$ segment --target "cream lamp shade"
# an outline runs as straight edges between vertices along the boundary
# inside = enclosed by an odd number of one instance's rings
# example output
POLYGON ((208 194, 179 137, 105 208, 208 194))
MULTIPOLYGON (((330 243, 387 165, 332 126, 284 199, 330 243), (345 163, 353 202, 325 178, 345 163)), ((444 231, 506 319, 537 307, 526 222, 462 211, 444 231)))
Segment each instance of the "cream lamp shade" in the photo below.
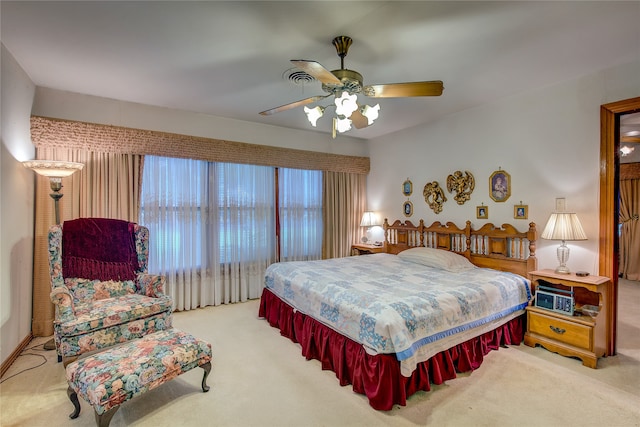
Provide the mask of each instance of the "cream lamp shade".
POLYGON ((84 163, 62 161, 42 160, 33 160, 29 161, 24 161, 23 164, 26 167, 31 169, 40 175, 42 175, 51 178, 63 178, 71 175, 84 167, 84 163))
POLYGON ((362 227, 370 227, 379 225, 377 221, 377 217, 374 212, 371 211, 367 211, 363 214, 360 225, 362 227))
POLYGON ((568 212, 554 212, 550 217, 541 235, 541 238, 551 240, 558 240, 563 241, 557 250, 557 255, 560 265, 555 269, 556 273, 568 274, 571 271, 566 266, 569 256, 569 249, 566 245, 565 241, 587 240, 587 237, 576 214, 568 212))
POLYGON ((362 227, 367 227, 367 236, 363 236, 361 240, 363 243, 367 243, 370 240, 368 235, 370 231, 371 227, 379 225, 376 214, 372 211, 365 211, 362 217, 360 225, 362 227))
POLYGON ((34 171, 38 174, 49 178, 51 190, 54 192, 49 195, 54 199, 55 215, 56 224, 60 224, 59 205, 59 199, 63 197, 60 191, 62 187, 61 179, 67 177, 80 170, 84 167, 83 163, 63 161, 47 160, 33 160, 22 162, 24 166, 34 171))

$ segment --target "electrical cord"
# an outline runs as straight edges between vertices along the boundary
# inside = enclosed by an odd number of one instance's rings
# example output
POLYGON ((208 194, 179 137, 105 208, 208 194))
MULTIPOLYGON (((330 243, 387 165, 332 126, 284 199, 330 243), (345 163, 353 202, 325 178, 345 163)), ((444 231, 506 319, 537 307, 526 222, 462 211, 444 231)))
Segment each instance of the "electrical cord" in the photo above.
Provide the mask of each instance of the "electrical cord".
POLYGON ((24 353, 31 350, 42 351, 48 351, 43 348, 39 349, 36 348, 44 345, 44 344, 45 343, 39 344, 30 347, 25 349, 18 357, 27 356, 37 356, 42 358, 44 360, 39 364, 22 370, 10 376, 4 378, 0 381, 0 385, 6 381, 23 373, 37 368, 46 364, 48 360, 45 355, 34 353, 24 353))

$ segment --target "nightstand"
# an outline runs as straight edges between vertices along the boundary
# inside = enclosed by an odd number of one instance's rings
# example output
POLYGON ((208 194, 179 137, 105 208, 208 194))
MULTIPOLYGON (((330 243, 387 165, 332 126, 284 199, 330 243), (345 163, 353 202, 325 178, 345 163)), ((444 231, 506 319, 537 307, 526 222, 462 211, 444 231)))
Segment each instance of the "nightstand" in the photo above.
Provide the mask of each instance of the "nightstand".
POLYGON ((574 316, 531 305, 527 309, 527 328, 524 339, 525 344, 532 347, 538 344, 553 352, 566 356, 570 356, 580 358, 585 366, 596 368, 598 358, 606 355, 607 344, 608 318, 608 301, 610 293, 611 282, 609 278, 591 275, 579 278, 575 273, 567 274, 559 274, 551 270, 539 270, 530 273, 533 290, 540 285, 563 290, 573 290, 575 300, 575 311, 574 316), (581 309, 584 304, 598 307, 598 312, 592 316, 582 313, 581 309))
POLYGON ((368 244, 353 244, 351 247, 351 255, 363 255, 377 253, 385 253, 385 246, 379 246, 368 244))

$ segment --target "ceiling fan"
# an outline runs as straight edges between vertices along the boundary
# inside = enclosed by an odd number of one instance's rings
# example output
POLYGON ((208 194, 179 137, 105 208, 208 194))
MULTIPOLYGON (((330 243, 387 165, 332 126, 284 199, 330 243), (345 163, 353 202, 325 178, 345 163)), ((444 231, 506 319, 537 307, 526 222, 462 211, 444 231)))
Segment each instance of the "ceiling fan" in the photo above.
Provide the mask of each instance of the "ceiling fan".
MULTIPOLYGON (((347 54, 352 42, 351 37, 345 36, 337 36, 332 42, 340 59, 340 70, 329 71, 317 61, 313 61, 301 59, 292 59, 291 62, 300 69, 322 83, 322 89, 328 95, 317 95, 267 110, 259 113, 266 116, 306 105, 326 98, 332 95, 336 96, 336 113, 339 119, 334 119, 334 138, 336 128, 341 131, 339 127, 339 120, 350 119, 346 130, 351 128, 351 122, 358 130, 373 123, 370 109, 374 110, 375 120, 379 106, 373 107, 365 106, 361 107, 356 104, 356 95, 360 94, 370 98, 402 98, 418 96, 441 96, 444 88, 441 80, 370 85, 364 86, 362 75, 356 71, 344 68, 344 58, 347 54), (342 105, 352 104, 345 114, 342 105), (349 111, 352 107, 354 111, 349 111)), ((317 119, 323 114, 325 107, 318 107, 311 109, 304 107, 310 122, 314 126, 317 119)))
MULTIPOLYGON (((344 59, 352 42, 351 38, 347 36, 337 36, 332 42, 341 60, 341 69, 329 71, 317 61, 309 60, 290 60, 295 66, 321 82, 323 91, 328 95, 317 95, 260 112, 261 115, 269 115, 312 103, 334 95, 337 118, 334 118, 334 138, 336 130, 341 131, 349 130, 352 123, 358 129, 368 126, 376 119, 379 107, 359 106, 356 101, 358 93, 370 98, 392 98, 430 96, 440 96, 443 91, 443 82, 439 80, 431 81, 396 83, 386 84, 364 85, 362 76, 359 72, 344 68, 344 59), (343 125, 348 127, 341 127, 341 120, 343 125)), ((316 107, 312 109, 304 107, 310 121, 313 126, 327 107, 316 107)))

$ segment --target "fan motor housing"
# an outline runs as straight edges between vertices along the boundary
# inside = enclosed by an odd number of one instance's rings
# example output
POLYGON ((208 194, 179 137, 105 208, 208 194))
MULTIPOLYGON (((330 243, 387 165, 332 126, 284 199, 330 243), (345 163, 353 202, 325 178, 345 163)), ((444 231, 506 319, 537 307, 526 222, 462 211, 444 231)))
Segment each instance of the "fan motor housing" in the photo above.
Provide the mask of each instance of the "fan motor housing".
POLYGON ((341 80, 342 85, 322 84, 322 89, 326 92, 334 94, 341 91, 346 91, 352 94, 361 92, 363 87, 363 78, 361 74, 356 71, 347 69, 331 70, 331 73, 341 80))

